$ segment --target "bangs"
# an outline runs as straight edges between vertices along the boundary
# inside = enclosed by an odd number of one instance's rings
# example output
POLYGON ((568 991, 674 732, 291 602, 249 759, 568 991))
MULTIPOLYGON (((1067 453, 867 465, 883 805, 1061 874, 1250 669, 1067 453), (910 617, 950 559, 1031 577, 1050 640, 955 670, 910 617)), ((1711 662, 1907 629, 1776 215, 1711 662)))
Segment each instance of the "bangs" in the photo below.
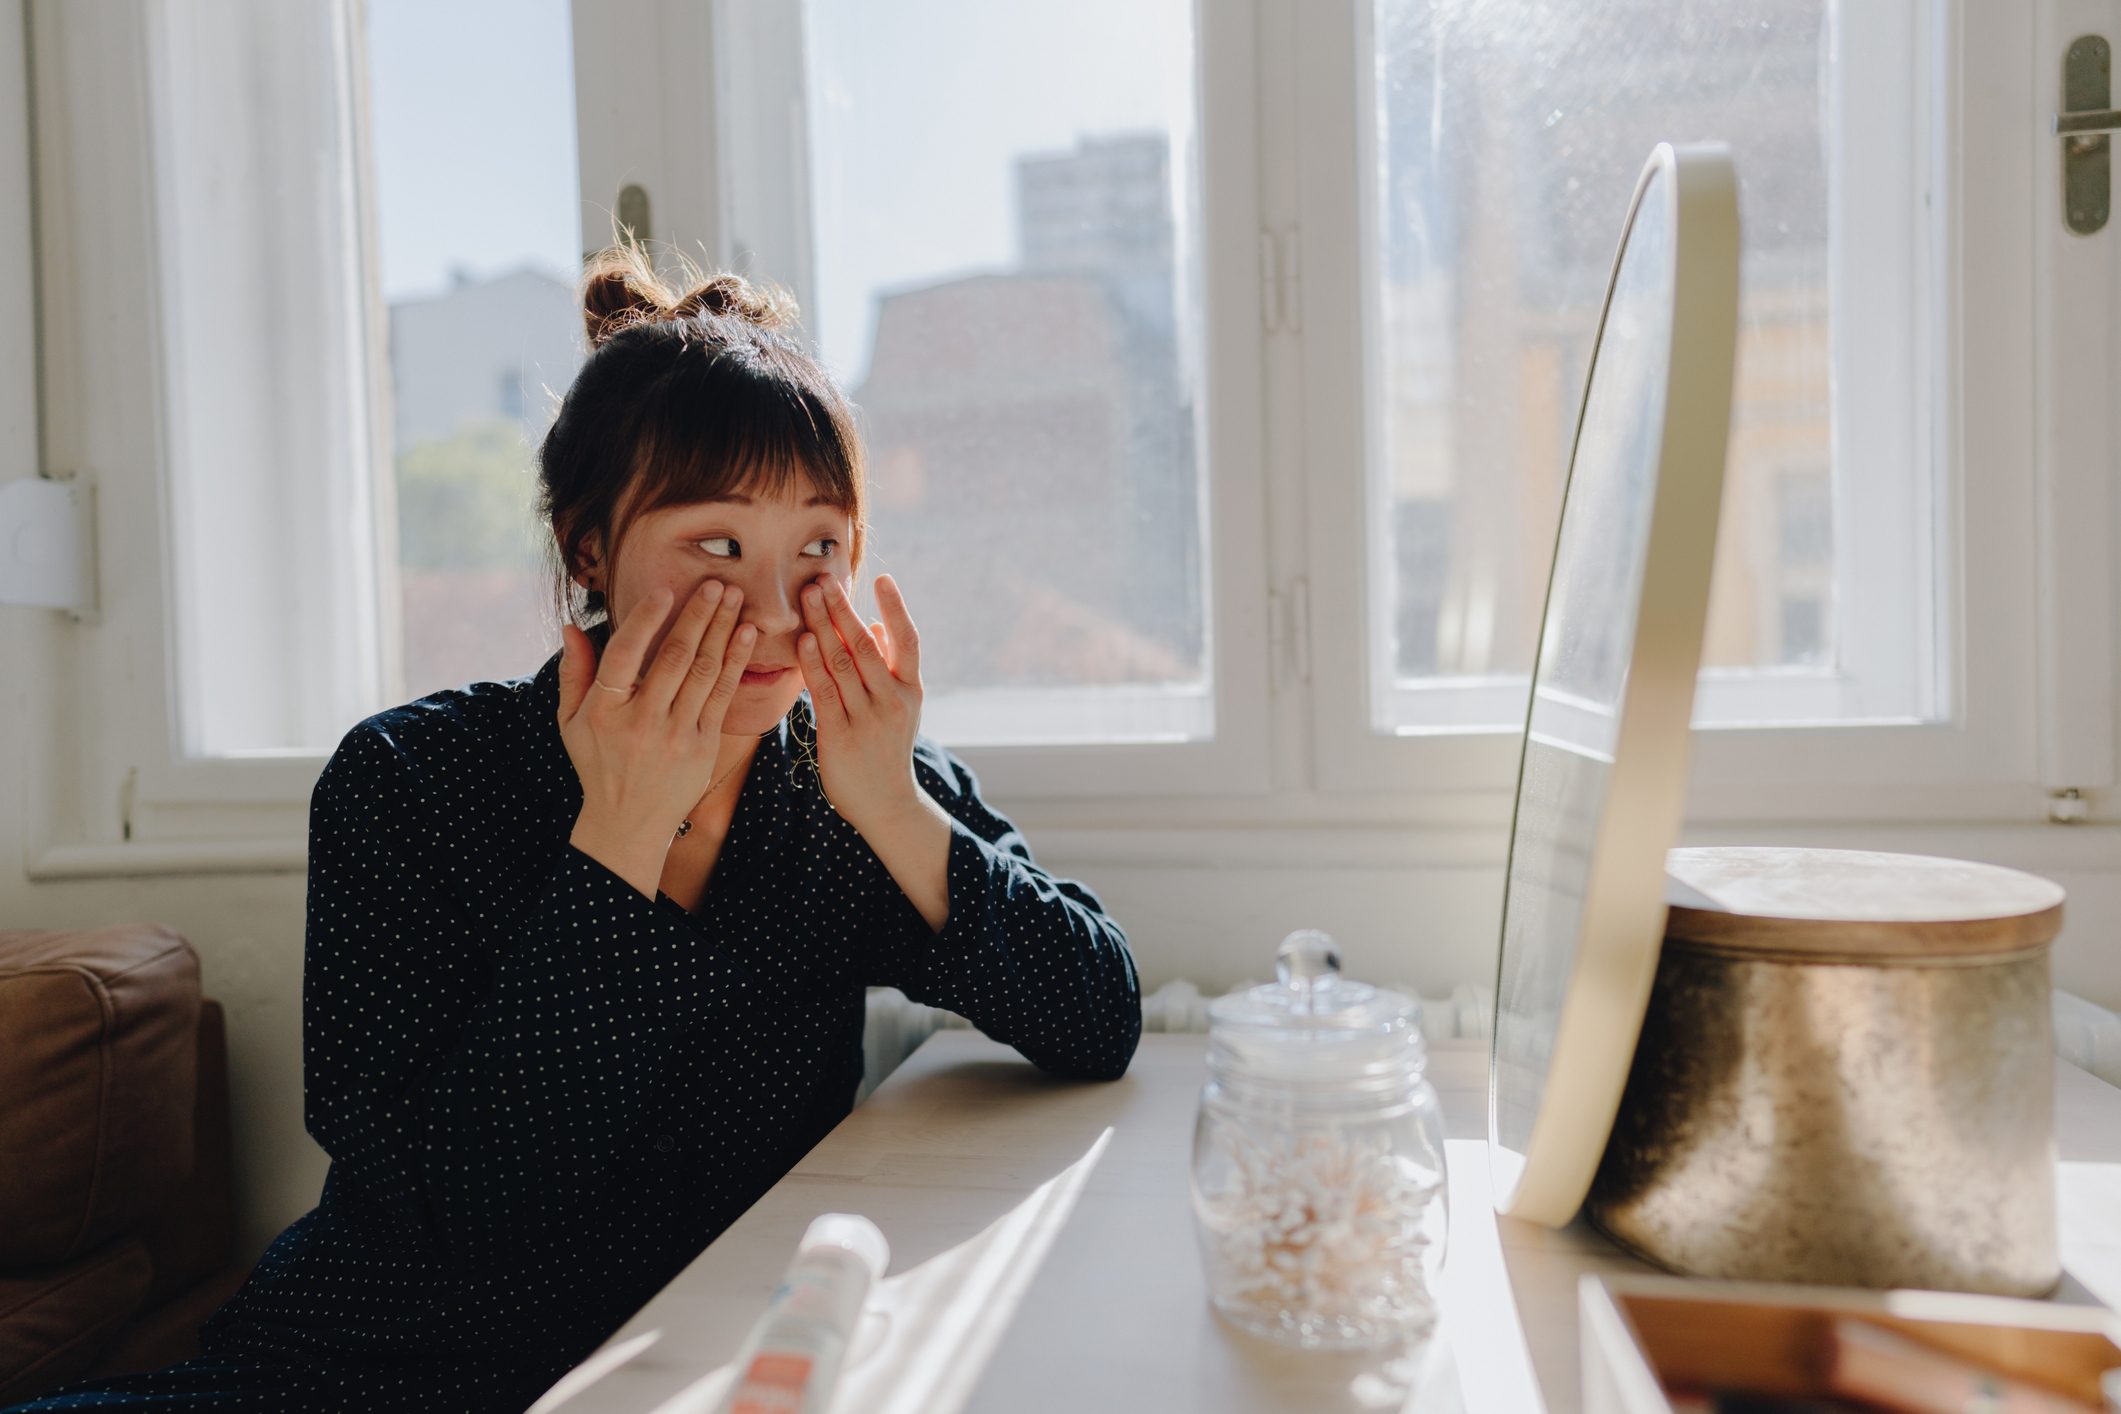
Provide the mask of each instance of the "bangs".
POLYGON ((861 507, 862 455, 848 407, 827 389, 813 388, 754 349, 727 349, 707 358, 682 360, 644 405, 631 457, 639 499, 626 518, 663 507, 742 495, 770 498, 811 494, 857 518, 861 507))
POLYGON ((739 497, 802 501, 811 496, 847 516, 849 563, 861 566, 867 535, 866 459, 853 406, 828 372, 785 327, 793 309, 764 306, 738 277, 724 274, 681 301, 656 288, 642 295, 636 270, 624 292, 592 278, 585 301, 593 345, 539 446, 540 514, 554 530, 548 551, 557 617, 590 633, 610 631, 611 605, 604 596, 633 522, 645 512, 739 497))

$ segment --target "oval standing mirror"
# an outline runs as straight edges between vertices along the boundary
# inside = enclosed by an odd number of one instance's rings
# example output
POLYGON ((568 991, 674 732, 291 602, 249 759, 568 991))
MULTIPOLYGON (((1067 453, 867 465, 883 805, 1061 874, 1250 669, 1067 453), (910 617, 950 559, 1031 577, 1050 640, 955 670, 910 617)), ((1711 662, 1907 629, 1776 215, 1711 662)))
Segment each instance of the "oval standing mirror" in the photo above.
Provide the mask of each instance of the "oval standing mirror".
POLYGON ((1580 1207, 1613 1122, 1657 964, 1664 913, 1664 860, 1681 824, 1692 700, 1701 647, 1723 476, 1736 332, 1738 237, 1734 170, 1724 146, 1657 147, 1643 169, 1627 214, 1588 371, 1563 502, 1530 696, 1506 878, 1490 1078, 1491 1182, 1501 1212, 1559 1226, 1580 1207))

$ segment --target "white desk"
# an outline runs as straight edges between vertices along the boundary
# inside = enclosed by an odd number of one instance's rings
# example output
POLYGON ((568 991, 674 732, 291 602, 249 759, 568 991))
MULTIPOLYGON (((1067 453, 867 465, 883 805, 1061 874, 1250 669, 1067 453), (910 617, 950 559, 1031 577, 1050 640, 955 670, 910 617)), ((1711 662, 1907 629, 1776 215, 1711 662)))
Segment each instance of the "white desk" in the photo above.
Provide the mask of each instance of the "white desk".
MULTIPOLYGON (((1578 1408, 1576 1280, 1584 1271, 1643 1270, 1580 1222, 1558 1233, 1494 1217, 1484 1161, 1486 1043, 1444 1042, 1432 1050, 1431 1077, 1443 1097, 1450 1139, 1451 1235, 1439 1338, 1395 1365, 1396 1351, 1332 1356, 1288 1350, 1228 1328, 1209 1309, 1188 1201, 1191 1139, 1206 1037, 1145 1034, 1127 1077, 1109 1084, 1057 1081, 975 1031, 940 1031, 537 1408, 539 1414, 705 1414, 727 1386, 729 1363, 813 1217, 824 1211, 861 1212, 876 1221, 892 1245, 890 1273, 875 1293, 834 1408, 847 1414, 946 1414, 950 1411, 1198 1411, 1471 1410, 1478 1414, 1578 1408)), ((2058 1066, 2063 1248, 2070 1276, 2058 1298, 2121 1306, 2121 1092, 2066 1064, 2058 1066)))

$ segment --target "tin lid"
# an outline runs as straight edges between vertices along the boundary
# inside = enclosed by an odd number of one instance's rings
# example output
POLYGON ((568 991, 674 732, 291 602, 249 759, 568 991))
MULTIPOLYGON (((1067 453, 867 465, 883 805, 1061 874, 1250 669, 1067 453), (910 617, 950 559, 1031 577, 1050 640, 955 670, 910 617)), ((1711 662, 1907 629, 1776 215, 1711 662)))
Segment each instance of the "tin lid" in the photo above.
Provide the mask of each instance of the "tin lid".
POLYGON ((1411 996, 1345 978, 1340 971, 1340 954, 1330 935, 1314 929, 1289 933, 1277 950, 1277 981, 1216 997, 1209 1005, 1211 1039, 1239 1063, 1281 1076, 1320 1079, 1421 1066, 1425 1058, 1419 1030, 1419 1003, 1411 996))
POLYGON ((1746 954, 1907 965, 1927 959, 2010 953, 2044 948, 2061 930, 2065 890, 2038 875, 1983 863, 1939 857, 1854 850, 1765 847, 1676 848, 1667 855, 1667 939, 1693 947, 1746 954))

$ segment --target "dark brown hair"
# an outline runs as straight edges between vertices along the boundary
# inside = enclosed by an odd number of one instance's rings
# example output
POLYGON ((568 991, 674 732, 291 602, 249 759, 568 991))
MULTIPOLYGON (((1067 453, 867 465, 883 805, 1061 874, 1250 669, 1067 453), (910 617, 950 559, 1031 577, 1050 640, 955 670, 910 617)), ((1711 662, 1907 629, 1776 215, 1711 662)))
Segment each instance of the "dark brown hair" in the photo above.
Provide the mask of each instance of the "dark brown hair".
POLYGON ((587 263, 580 291, 590 350, 539 449, 540 513, 552 530, 547 557, 559 620, 580 626, 602 650, 610 631, 607 594, 575 585, 592 533, 604 546, 603 585, 610 586, 614 553, 632 521, 647 511, 739 493, 779 497, 807 482, 852 521, 851 560, 859 564, 866 530, 866 467, 851 403, 795 334, 796 305, 786 291, 725 272, 705 276, 685 261, 690 288, 680 295, 661 279, 641 247, 630 240, 598 252, 587 263))

